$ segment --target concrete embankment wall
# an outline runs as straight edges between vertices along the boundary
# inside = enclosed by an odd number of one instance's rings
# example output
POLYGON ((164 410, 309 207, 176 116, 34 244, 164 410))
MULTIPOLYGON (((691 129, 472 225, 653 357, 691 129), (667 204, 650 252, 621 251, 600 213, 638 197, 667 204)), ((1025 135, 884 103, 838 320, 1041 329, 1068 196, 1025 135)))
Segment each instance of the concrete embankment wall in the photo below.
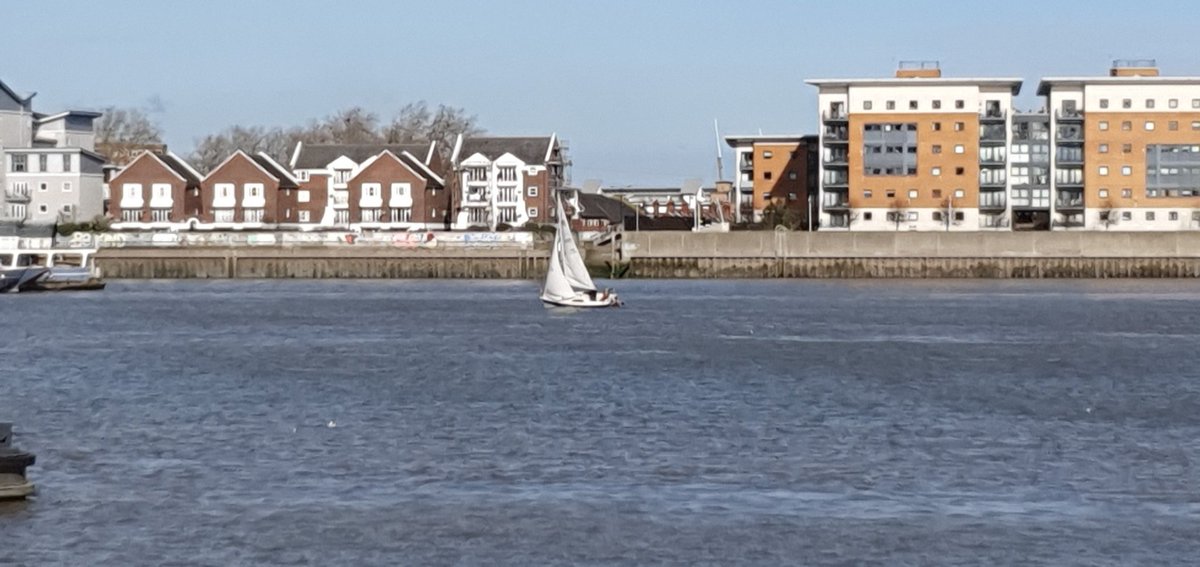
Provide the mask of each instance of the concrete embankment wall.
POLYGON ((1200 277, 1200 233, 1090 233, 1077 232, 1033 233, 829 233, 761 232, 706 233, 631 232, 623 234, 622 259, 629 263, 628 277, 655 278, 726 278, 751 277, 856 278, 1045 278, 1200 277))
MULTIPOLYGON (((599 267, 612 260, 628 269, 624 277, 645 278, 1056 278, 1200 278, 1200 232, 1160 233, 797 233, 764 231, 723 233, 628 232, 621 236, 619 247, 604 246, 588 251, 589 264, 599 267)), ((414 248, 348 245, 344 246, 273 246, 133 247, 101 249, 96 261, 106 278, 440 278, 539 279, 545 275, 548 250, 516 247, 414 248)))
POLYGON ((434 250, 375 247, 166 247, 162 248, 125 248, 103 249, 95 257, 105 279, 236 278, 442 278, 525 279, 542 277, 545 273, 547 251, 527 249, 434 250))

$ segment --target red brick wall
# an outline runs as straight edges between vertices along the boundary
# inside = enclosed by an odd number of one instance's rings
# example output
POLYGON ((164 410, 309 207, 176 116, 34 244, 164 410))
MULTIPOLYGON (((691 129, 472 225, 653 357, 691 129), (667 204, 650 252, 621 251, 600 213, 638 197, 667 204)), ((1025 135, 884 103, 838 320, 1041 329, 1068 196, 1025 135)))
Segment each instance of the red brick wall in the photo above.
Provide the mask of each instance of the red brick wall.
POLYGON ((551 222, 551 210, 554 205, 550 195, 549 176, 544 169, 533 175, 528 175, 527 170, 522 172, 524 179, 524 195, 526 211, 535 206, 538 210, 537 217, 531 217, 531 221, 539 223, 546 223, 551 222), (532 186, 537 186, 537 196, 531 197, 528 192, 532 186))
POLYGON ((263 223, 279 223, 279 190, 278 183, 274 178, 267 174, 255 163, 243 154, 236 154, 233 158, 209 174, 201 184, 201 193, 204 209, 201 220, 208 223, 215 222, 215 213, 212 205, 215 194, 215 185, 223 183, 230 183, 234 185, 234 222, 244 222, 242 203, 245 196, 244 185, 248 183, 262 183, 264 188, 265 209, 263 223))
MULTIPOLYGON (((349 180, 347 185, 349 202, 350 223, 362 222, 362 214, 360 203, 363 192, 362 185, 366 183, 377 183, 381 186, 383 222, 388 222, 390 215, 389 199, 391 183, 410 183, 413 203, 411 209, 411 222, 429 222, 430 216, 429 210, 432 205, 428 202, 426 189, 427 183, 425 178, 416 174, 397 158, 389 154, 375 160, 357 175, 349 180)), ((438 208, 439 215, 444 210, 439 203, 438 208)))
POLYGON ((152 184, 170 183, 172 190, 173 207, 170 217, 172 222, 180 222, 192 214, 186 193, 186 182, 182 181, 174 172, 152 156, 144 155, 133 162, 110 180, 110 199, 106 213, 111 219, 120 220, 122 212, 120 206, 121 197, 123 193, 123 185, 128 183, 141 184, 144 203, 142 209, 141 222, 151 222, 150 201, 152 194, 152 184))
POLYGON ((297 199, 292 217, 297 220, 293 222, 299 222, 299 211, 304 210, 309 211, 309 223, 319 223, 324 215, 328 198, 329 186, 331 175, 313 174, 308 180, 299 182, 300 189, 309 191, 309 203, 300 203, 297 199))

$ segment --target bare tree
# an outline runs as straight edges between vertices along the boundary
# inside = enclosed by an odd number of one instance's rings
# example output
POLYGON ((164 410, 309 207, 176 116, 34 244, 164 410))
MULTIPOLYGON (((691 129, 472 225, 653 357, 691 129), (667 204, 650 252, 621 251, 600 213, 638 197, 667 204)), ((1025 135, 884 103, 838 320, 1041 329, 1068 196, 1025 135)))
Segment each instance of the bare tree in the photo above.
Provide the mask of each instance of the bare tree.
POLYGON ((889 221, 893 222, 897 231, 899 230, 900 226, 906 219, 907 213, 907 209, 905 201, 899 197, 896 197, 889 206, 888 213, 887 213, 889 221))
POLYGON ((142 109, 110 106, 100 110, 103 114, 95 122, 96 147, 98 152, 109 157, 114 163, 126 163, 142 150, 151 149, 159 149, 163 146, 161 129, 142 109))
POLYGON ((469 136, 481 135, 485 131, 477 125, 477 118, 473 115, 469 115, 461 108, 439 105, 435 111, 431 111, 425 100, 414 103, 410 103, 402 107, 390 124, 385 127, 381 133, 387 143, 425 142, 436 141, 442 156, 447 158, 457 135, 469 136))
POLYGON ((297 135, 296 131, 288 131, 278 128, 274 128, 233 126, 219 133, 206 136, 198 141, 190 157, 191 164, 204 174, 210 171, 239 149, 252 154, 262 151, 278 161, 285 162, 294 143, 293 139, 297 135))

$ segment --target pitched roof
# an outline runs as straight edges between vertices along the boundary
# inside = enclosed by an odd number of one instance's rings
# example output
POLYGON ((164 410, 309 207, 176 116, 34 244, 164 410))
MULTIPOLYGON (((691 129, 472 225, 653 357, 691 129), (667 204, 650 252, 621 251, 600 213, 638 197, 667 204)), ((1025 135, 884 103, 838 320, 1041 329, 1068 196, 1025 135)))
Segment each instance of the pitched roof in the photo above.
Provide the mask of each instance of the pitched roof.
POLYGON ((36 93, 32 93, 27 95, 21 95, 19 94, 2 81, 0 81, 0 92, 6 93, 15 100, 20 103, 26 103, 36 95, 36 93))
POLYGON ((461 149, 457 156, 458 160, 465 159, 477 153, 481 154, 491 160, 498 158, 506 153, 510 153, 527 164, 541 164, 545 163, 554 136, 541 136, 539 137, 472 137, 463 139, 461 149))
POLYGON ((580 209, 578 213, 581 218, 590 219, 605 219, 611 222, 621 222, 624 217, 637 215, 635 209, 617 200, 596 194, 578 193, 578 201, 580 209))
POLYGON ((199 185, 201 180, 200 175, 188 164, 173 153, 168 152, 160 154, 153 154, 168 167, 179 175, 184 178, 189 185, 199 185))
POLYGON ((403 152, 407 151, 415 156, 425 156, 429 153, 430 143, 398 144, 301 144, 292 166, 295 169, 321 169, 342 156, 360 164, 386 150, 398 155, 403 152))
POLYGON ((274 177, 280 181, 279 188, 298 188, 297 182, 292 178, 291 174, 269 157, 261 153, 249 156, 252 160, 274 177))

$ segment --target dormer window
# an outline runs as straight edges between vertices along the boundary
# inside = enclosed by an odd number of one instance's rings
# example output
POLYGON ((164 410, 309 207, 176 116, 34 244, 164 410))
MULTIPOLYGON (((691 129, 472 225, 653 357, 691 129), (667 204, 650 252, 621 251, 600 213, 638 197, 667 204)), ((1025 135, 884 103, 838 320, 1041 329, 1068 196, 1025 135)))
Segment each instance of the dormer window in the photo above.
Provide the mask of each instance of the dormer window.
POLYGON ((347 183, 351 176, 351 169, 335 169, 334 172, 334 183, 342 184, 347 183))
POLYGON ((27 155, 12 155, 11 160, 11 172, 27 172, 27 155))

